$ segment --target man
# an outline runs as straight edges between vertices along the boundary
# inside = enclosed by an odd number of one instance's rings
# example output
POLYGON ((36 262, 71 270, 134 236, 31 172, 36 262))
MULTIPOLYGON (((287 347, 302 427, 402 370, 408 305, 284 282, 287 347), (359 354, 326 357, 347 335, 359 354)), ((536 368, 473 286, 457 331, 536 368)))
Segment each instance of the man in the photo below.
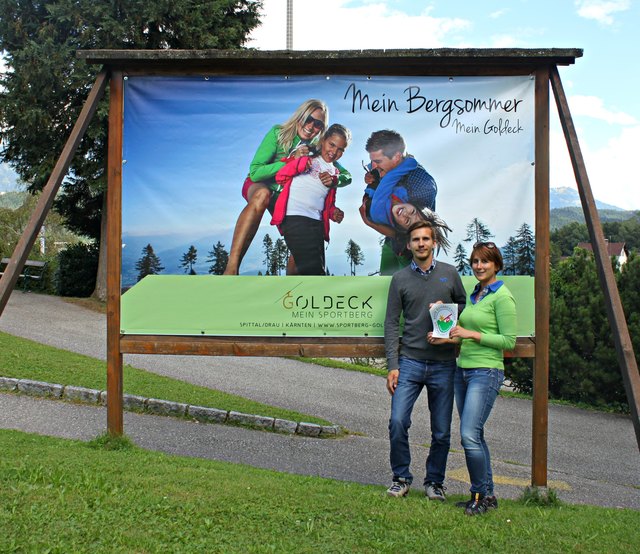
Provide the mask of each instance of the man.
POLYGON ((386 236, 381 258, 380 273, 384 275, 390 275, 408 264, 409 260, 404 251, 404 234, 409 226, 422 218, 419 212, 425 208, 431 211, 435 211, 437 188, 435 180, 413 157, 407 155, 405 141, 400 134, 392 130, 380 130, 371 134, 365 146, 371 162, 365 177, 367 187, 360 212, 363 220, 366 224, 386 236), (400 241, 396 240, 397 235, 400 241))
POLYGON ((411 458, 408 435, 413 407, 424 386, 427 389, 431 428, 431 445, 426 462, 425 493, 430 500, 445 501, 444 480, 449 447, 454 392, 455 348, 453 344, 430 345, 427 341, 427 334, 434 329, 428 309, 435 303, 457 303, 461 312, 467 297, 460 278, 454 266, 434 260, 434 229, 429 221, 420 221, 410 226, 407 246, 412 256, 411 264, 393 275, 390 286, 385 322, 385 347, 388 367, 387 388, 392 397, 391 414, 389 423, 390 459, 393 481, 387 492, 389 496, 399 497, 407 494, 413 479, 410 469, 411 458), (400 315, 404 315, 404 328, 401 341, 399 337, 400 315))

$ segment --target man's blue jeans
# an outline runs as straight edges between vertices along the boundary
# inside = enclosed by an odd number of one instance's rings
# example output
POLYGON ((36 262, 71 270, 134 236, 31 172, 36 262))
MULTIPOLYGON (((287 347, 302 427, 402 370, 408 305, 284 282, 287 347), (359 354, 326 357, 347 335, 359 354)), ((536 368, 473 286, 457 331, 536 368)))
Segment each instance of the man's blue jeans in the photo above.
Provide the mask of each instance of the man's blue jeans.
POLYGON ((403 480, 411 484, 413 477, 410 470, 411 457, 408 436, 408 432, 411 425, 411 416, 414 405, 424 386, 427 390, 431 429, 431 447, 427 458, 425 483, 432 482, 439 484, 444 482, 446 466, 450 445, 450 432, 454 393, 454 378, 456 367, 455 361, 422 361, 401 357, 399 361, 399 376, 397 386, 392 398, 389 426, 390 450, 390 460, 394 480, 403 480))
POLYGON ((484 425, 490 414, 504 378, 504 371, 497 369, 486 368, 464 369, 458 367, 455 376, 455 393, 456 403, 460 419, 460 426, 461 442, 464 449, 467 467, 471 483, 471 492, 491 496, 494 492, 494 487, 489 450, 484 438, 484 425))

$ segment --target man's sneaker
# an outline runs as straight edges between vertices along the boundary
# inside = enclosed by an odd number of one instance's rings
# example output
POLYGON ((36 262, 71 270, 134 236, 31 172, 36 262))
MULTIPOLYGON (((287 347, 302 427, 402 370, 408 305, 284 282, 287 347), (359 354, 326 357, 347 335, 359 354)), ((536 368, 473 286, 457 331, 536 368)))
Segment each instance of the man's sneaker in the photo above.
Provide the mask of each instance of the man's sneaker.
POLYGON ((471 516, 483 514, 487 511, 486 501, 484 496, 479 493, 473 493, 472 499, 465 509, 465 514, 471 516))
MULTIPOLYGON (((498 509, 498 504, 497 497, 494 495, 490 496, 484 496, 485 503, 487 510, 492 509, 498 509)), ((460 501, 456 503, 456 507, 461 508, 466 508, 473 503, 474 499, 474 494, 472 493, 471 499, 467 501, 460 501)))
POLYGON ((408 494, 410 488, 410 484, 405 481, 397 481, 393 480, 392 484, 387 490, 387 495, 393 497, 402 497, 408 494))
POLYGON ((445 492, 445 487, 441 484, 430 482, 425 484, 425 496, 430 500, 437 500, 443 502, 446 500, 445 492))

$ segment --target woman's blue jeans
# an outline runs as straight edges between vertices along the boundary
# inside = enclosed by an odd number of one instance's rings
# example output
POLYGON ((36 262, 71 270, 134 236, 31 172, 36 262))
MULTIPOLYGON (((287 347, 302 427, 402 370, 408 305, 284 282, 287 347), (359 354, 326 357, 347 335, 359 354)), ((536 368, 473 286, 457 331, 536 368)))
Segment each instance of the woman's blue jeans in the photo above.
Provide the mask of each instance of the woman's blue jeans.
POLYGON ((498 369, 486 368, 464 369, 458 367, 455 376, 455 393, 456 403, 460 419, 460 426, 461 442, 464 449, 467 467, 471 483, 471 492, 486 495, 493 495, 494 487, 489 450, 484 438, 484 425, 490 414, 504 378, 504 372, 498 369))
POLYGON ((390 451, 390 461, 394 480, 402 480, 411 483, 413 478, 410 469, 411 458, 408 435, 413 407, 422 390, 426 386, 427 390, 431 430, 431 447, 427 458, 425 483, 432 482, 440 484, 444 482, 446 466, 450 445, 450 432, 453 404, 453 385, 456 368, 455 361, 422 361, 401 357, 399 361, 400 370, 397 387, 392 397, 391 410, 389 425, 390 451))

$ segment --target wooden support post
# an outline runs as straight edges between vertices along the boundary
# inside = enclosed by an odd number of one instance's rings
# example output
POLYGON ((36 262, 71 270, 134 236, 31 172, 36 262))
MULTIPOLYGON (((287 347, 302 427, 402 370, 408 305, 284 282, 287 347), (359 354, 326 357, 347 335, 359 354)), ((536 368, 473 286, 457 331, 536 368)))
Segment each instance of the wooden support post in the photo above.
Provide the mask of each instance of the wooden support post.
POLYGON ((123 92, 123 74, 115 70, 111 76, 108 145, 108 163, 107 174, 108 178, 107 201, 107 430, 110 435, 123 435, 123 358, 120 348, 120 330, 121 314, 120 307, 121 285, 121 218, 122 196, 123 92))
POLYGON ((564 132, 576 180, 586 222, 595 258, 600 283, 604 293, 606 310, 611 327, 638 445, 640 450, 640 376, 619 294, 600 221, 574 125, 557 68, 551 70, 551 81, 562 127, 564 132))
POLYGON ((98 75, 78 118, 46 184, 31 215, 26 227, 22 234, 0 281, 0 316, 4 309, 19 277, 22 268, 27 260, 34 243, 69 167, 79 144, 96 110, 98 103, 103 96, 108 78, 106 70, 102 70, 98 75))
POLYGON ((536 222, 535 234, 536 239, 535 278, 535 352, 533 382, 532 449, 532 486, 547 486, 548 430, 549 336, 550 288, 550 237, 549 222, 550 218, 549 203, 550 192, 549 167, 549 70, 545 68, 536 71, 535 80, 535 200, 536 222))

